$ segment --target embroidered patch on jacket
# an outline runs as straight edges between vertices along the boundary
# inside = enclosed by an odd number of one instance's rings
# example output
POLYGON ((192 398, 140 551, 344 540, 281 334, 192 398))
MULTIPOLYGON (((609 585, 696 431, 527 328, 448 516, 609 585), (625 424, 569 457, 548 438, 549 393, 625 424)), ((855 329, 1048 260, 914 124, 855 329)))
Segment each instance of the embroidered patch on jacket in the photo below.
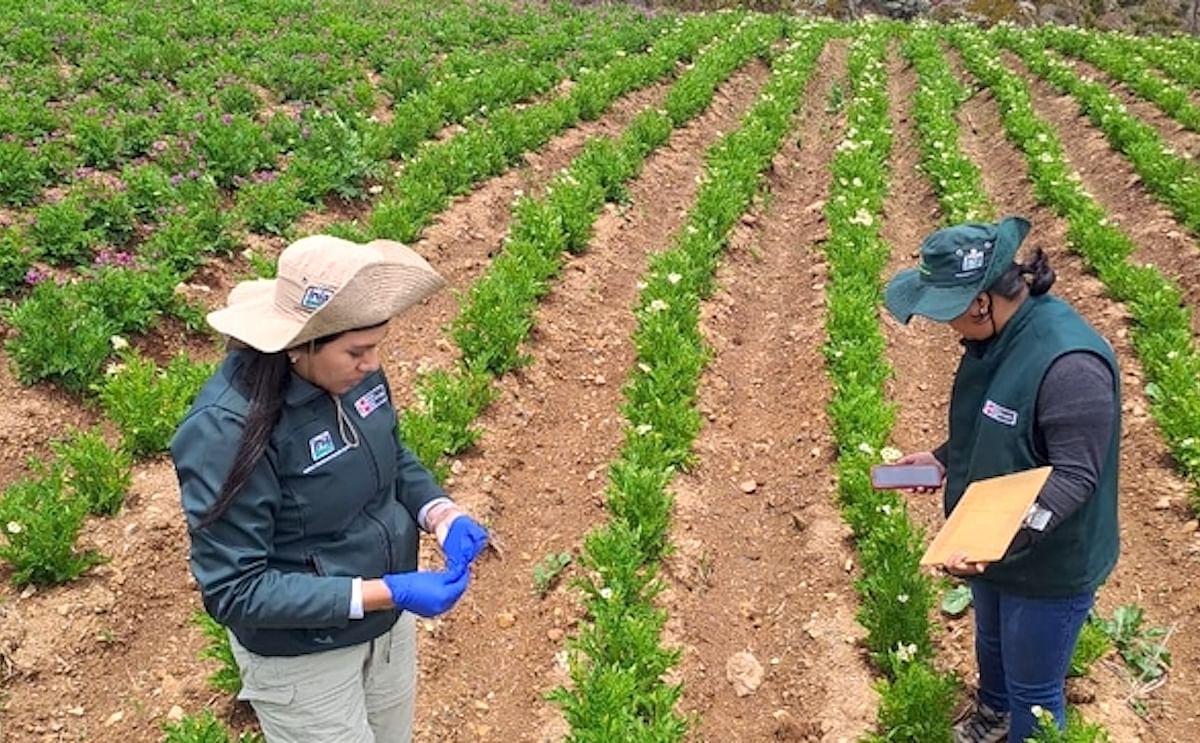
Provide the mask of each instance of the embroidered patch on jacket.
POLYGON ((1018 411, 1000 405, 989 399, 985 403, 982 409, 982 413, 986 416, 1006 426, 1015 427, 1018 417, 1018 411))
POLYGON ((328 302, 333 295, 334 290, 330 288, 313 285, 306 288, 301 300, 301 305, 305 310, 314 311, 328 302))
POLYGON ((309 440, 309 445, 312 461, 316 462, 328 456, 334 452, 335 448, 334 442, 330 431, 324 431, 309 440))
POLYGON ((388 395, 384 384, 379 384, 353 402, 354 406, 361 418, 365 418, 388 402, 388 395))

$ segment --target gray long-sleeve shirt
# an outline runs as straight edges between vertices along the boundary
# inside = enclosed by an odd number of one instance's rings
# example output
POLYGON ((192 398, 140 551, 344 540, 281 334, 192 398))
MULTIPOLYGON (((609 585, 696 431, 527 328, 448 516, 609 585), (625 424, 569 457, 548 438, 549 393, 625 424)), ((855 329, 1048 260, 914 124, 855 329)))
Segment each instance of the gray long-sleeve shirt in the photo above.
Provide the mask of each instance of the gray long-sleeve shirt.
MULTIPOLYGON (((1022 527, 1009 550, 1015 551, 1037 542, 1081 507, 1093 494, 1103 467, 1114 424, 1114 407, 1117 403, 1112 372, 1101 358, 1088 351, 1076 351, 1065 354, 1053 362, 1043 378, 1036 402, 1034 432, 1036 449, 1054 469, 1036 501, 1052 515, 1042 531, 1022 527)), ((945 466, 949 442, 936 448, 932 454, 945 466)))

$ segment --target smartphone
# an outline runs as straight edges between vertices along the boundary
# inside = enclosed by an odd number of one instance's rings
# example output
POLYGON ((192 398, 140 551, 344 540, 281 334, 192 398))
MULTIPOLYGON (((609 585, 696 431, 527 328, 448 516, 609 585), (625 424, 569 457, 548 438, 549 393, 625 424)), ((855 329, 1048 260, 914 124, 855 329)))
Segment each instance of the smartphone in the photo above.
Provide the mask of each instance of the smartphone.
POLYGON ((925 464, 906 464, 902 465, 876 465, 872 467, 870 472, 872 485, 877 489, 901 489, 921 487, 932 488, 939 488, 942 483, 942 471, 938 466, 925 464))

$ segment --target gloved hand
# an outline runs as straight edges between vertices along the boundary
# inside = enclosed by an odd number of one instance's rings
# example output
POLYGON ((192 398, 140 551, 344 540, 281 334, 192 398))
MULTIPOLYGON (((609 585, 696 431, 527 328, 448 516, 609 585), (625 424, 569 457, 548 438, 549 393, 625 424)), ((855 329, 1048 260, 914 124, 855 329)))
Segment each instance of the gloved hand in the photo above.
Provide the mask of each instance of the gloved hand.
POLYGON ((469 580, 469 571, 464 568, 438 572, 420 571, 384 575, 382 579, 389 590, 394 604, 398 609, 409 611, 426 618, 435 616, 450 610, 466 590, 469 580))
POLYGON ((476 558, 486 545, 488 536, 486 531, 470 517, 464 514, 455 517, 451 523, 442 547, 449 567, 452 571, 460 567, 464 568, 476 558))

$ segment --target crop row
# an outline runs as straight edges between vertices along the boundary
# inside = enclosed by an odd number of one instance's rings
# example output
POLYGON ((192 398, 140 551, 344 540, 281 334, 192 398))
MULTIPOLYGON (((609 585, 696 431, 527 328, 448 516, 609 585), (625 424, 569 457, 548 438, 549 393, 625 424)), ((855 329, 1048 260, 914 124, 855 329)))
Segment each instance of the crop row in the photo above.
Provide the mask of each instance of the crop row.
POLYGON ((1194 380, 1200 379, 1200 358, 1191 331, 1191 311, 1183 301, 1179 288, 1166 281, 1155 267, 1134 265, 1128 259, 1137 247, 1130 237, 1109 220, 1107 213, 1081 185, 1078 175, 1069 168, 1059 137, 1053 127, 1036 115, 1027 83, 994 59, 998 48, 985 37, 959 29, 951 36, 972 72, 997 98, 1006 135, 1025 153, 1036 197, 1067 221, 1069 244, 1095 272, 1113 298, 1125 304, 1133 320, 1133 344, 1147 378, 1146 391, 1153 415, 1181 471, 1193 484, 1192 508, 1200 512, 1200 389, 1194 380))

